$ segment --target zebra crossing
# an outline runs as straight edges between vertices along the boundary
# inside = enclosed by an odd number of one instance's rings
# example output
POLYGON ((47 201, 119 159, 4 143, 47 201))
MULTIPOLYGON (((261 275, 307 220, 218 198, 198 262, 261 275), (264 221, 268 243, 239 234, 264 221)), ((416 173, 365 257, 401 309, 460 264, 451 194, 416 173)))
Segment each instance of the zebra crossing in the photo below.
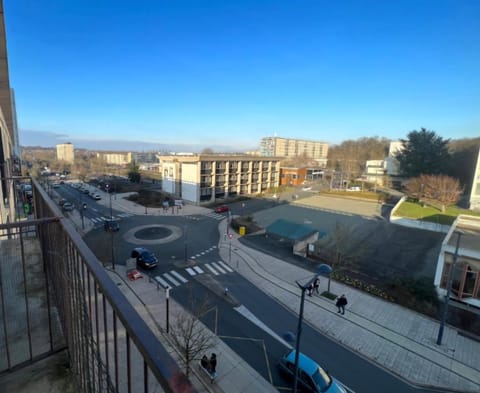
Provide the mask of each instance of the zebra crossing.
MULTIPOLYGON (((97 217, 93 217, 89 219, 95 224, 104 224, 102 223, 110 219, 110 217, 101 216, 97 217)), ((125 218, 133 216, 133 214, 129 213, 121 213, 117 215, 112 217, 114 221, 115 220, 120 220, 121 218, 125 218)))
POLYGON ((220 221, 226 218, 227 218, 227 216, 211 211, 211 212, 203 214, 198 215, 188 215, 182 216, 186 219, 192 220, 194 221, 198 221, 202 219, 202 217, 207 217, 212 218, 216 220, 220 221))
POLYGON ((175 270, 171 270, 160 275, 154 277, 154 280, 165 288, 172 288, 180 286, 189 282, 189 278, 199 275, 211 273, 216 276, 233 272, 234 270, 221 260, 216 262, 212 262, 185 268, 182 273, 175 270))

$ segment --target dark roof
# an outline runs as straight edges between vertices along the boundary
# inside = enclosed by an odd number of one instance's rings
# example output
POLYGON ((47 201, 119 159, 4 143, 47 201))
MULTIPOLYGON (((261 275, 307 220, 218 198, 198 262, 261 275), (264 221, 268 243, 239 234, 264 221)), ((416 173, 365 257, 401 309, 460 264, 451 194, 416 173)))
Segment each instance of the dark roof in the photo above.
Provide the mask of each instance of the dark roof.
POLYGON ((301 240, 319 231, 310 227, 292 222, 282 219, 278 219, 267 227, 266 230, 267 233, 292 240, 301 240))

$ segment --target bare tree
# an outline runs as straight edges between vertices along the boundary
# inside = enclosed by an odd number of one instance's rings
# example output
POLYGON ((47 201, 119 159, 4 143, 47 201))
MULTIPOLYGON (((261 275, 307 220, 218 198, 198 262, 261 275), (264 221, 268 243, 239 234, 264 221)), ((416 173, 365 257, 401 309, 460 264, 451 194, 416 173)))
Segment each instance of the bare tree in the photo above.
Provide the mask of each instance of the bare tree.
POLYGON ((463 191, 463 190, 460 186, 459 180, 445 175, 421 175, 421 176, 411 179, 406 187, 407 192, 409 196, 422 202, 438 208, 438 205, 442 213, 445 212, 446 206, 452 205, 457 203, 463 191))
POLYGON ((171 329, 171 335, 175 343, 182 353, 182 361, 185 368, 185 373, 188 379, 191 368, 191 362, 195 360, 199 360, 206 351, 213 347, 214 343, 214 336, 202 323, 199 319, 209 311, 209 303, 206 299, 198 305, 193 302, 191 309, 195 311, 191 314, 185 310, 178 314, 175 321, 171 329))

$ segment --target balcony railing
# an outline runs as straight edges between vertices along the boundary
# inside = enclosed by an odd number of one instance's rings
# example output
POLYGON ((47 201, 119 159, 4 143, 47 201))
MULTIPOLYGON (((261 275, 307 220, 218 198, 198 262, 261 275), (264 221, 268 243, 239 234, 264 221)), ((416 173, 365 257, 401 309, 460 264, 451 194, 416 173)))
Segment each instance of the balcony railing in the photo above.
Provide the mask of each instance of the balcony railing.
POLYGON ((0 360, 0 371, 10 370, 55 352, 66 346, 68 350, 71 369, 76 379, 79 392, 197 392, 156 336, 112 280, 101 263, 86 245, 69 220, 65 219, 57 207, 37 182, 33 181, 33 203, 36 219, 0 225, 2 257, 1 273, 2 329, 0 336, 0 352, 5 354, 0 360))

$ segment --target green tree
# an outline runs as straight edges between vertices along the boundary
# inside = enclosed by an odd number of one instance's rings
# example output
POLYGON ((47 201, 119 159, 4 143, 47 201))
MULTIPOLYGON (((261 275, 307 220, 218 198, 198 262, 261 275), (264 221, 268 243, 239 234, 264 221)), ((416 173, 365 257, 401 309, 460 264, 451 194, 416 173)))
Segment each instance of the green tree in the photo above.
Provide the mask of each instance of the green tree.
POLYGON ((413 130, 407 135, 407 139, 402 141, 404 145, 404 149, 397 154, 396 159, 399 161, 401 173, 405 176, 414 177, 424 174, 430 174, 435 175, 447 173, 450 165, 450 161, 451 157, 448 150, 448 145, 449 141, 442 138, 432 131, 421 128, 420 131, 413 130))
POLYGON ((134 183, 140 183, 141 177, 140 170, 139 172, 139 167, 136 163, 135 160, 133 160, 130 165, 128 171, 128 175, 127 175, 129 180, 134 183))

